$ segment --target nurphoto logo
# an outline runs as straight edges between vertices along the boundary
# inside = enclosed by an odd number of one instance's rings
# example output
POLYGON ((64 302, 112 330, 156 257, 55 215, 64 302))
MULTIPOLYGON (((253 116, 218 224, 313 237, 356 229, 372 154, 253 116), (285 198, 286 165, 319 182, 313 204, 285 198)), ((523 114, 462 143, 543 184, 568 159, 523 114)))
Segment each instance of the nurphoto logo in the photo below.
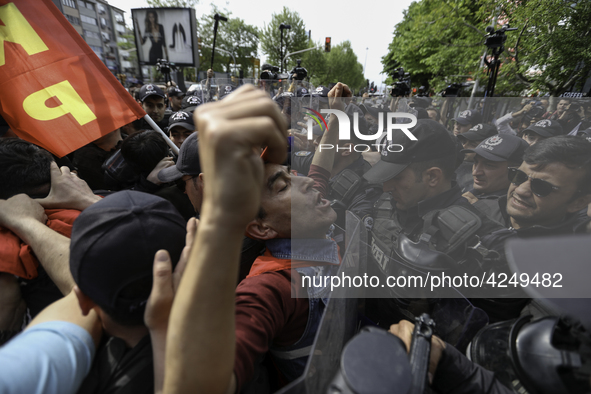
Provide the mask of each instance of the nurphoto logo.
MULTIPOLYGON (((378 130, 373 134, 364 134, 359 131, 359 113, 353 112, 353 131, 357 139, 365 141, 373 141, 373 144, 356 144, 348 147, 356 152, 367 152, 371 150, 370 146, 375 146, 379 152, 385 149, 393 153, 402 152, 403 146, 399 144, 393 144, 375 143, 376 140, 381 137, 384 131, 384 120, 386 124, 385 130, 387 135, 386 141, 392 141, 393 130, 401 130, 411 141, 417 141, 417 138, 408 130, 417 124, 417 119, 415 115, 407 113, 397 112, 389 112, 379 118, 378 130), (411 119, 410 123, 395 123, 395 118, 402 118, 411 119)), ((339 125, 339 140, 343 141, 347 141, 351 140, 351 126, 349 117, 344 111, 333 109, 320 109, 320 112, 307 107, 303 107, 310 112, 305 113, 308 115, 307 132, 307 140, 313 140, 313 121, 325 132, 328 128, 326 120, 322 114, 331 114, 337 117, 339 125)), ((335 148, 333 144, 319 144, 319 150, 335 148)), ((338 145, 336 149, 339 150, 338 145)))

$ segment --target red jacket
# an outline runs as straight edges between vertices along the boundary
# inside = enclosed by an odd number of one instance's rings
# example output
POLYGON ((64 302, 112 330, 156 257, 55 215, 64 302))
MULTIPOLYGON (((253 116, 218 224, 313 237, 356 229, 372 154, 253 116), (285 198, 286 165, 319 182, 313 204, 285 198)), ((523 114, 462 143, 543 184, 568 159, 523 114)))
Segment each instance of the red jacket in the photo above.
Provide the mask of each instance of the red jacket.
MULTIPOLYGON (((21 239, 8 229, 0 227, 0 272, 12 274, 24 279, 34 279, 39 275, 37 270, 39 263, 30 246, 24 243, 21 239)), ((80 213, 80 211, 74 210, 52 209, 46 209, 45 212, 48 217, 47 226, 53 230, 69 238, 70 238, 73 223, 80 213)))

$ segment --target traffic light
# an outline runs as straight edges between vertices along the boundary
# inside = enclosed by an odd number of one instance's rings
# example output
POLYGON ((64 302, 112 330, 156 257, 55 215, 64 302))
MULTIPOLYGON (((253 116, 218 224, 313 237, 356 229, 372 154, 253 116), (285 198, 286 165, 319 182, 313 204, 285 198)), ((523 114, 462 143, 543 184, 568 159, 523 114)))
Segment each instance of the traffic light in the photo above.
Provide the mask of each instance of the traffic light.
POLYGON ((326 37, 325 42, 325 52, 330 52, 331 48, 331 37, 326 37))

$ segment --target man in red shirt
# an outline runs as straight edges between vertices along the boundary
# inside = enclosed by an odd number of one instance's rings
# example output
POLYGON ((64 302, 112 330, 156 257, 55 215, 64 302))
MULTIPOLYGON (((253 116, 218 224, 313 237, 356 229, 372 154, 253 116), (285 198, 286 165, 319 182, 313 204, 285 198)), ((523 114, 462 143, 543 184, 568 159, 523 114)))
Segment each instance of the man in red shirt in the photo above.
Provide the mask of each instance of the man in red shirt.
MULTIPOLYGON (((242 388, 253 376, 254 365, 268 350, 285 378, 291 380, 301 374, 329 294, 325 287, 312 285, 301 287, 306 276, 327 277, 335 273, 339 263, 338 250, 335 242, 325 236, 337 216, 323 196, 330 173, 319 161, 311 166, 314 179, 292 175, 287 167, 275 163, 282 163, 285 157, 286 124, 277 106, 262 92, 250 87, 243 87, 221 102, 201 106, 195 113, 196 124, 200 132, 200 159, 206 182, 199 231, 171 312, 167 345, 165 391, 176 392, 235 392, 242 388), (249 235, 266 241, 267 253, 255 261, 248 277, 234 290, 242 236, 245 226, 249 235), (264 166, 258 155, 258 148, 268 146, 264 166), (197 303, 197 299, 210 301, 197 303)), ((349 88, 339 83, 333 94, 340 95, 349 88)))

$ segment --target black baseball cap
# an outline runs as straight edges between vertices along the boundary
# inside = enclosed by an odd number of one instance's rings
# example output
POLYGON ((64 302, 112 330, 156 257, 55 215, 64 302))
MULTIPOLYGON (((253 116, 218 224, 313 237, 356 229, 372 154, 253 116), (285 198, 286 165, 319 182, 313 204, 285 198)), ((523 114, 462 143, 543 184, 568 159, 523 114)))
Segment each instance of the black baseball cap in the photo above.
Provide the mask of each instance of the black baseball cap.
POLYGON ((467 139, 473 141, 481 141, 498 133, 497 129, 495 126, 487 124, 480 123, 475 126, 471 128, 467 132, 460 134, 457 136, 460 140, 467 139))
POLYGON ((416 96, 411 99, 411 101, 409 105, 410 107, 421 108, 425 108, 425 109, 431 105, 432 99, 428 97, 424 97, 416 96))
POLYGON ((530 131, 543 137, 547 138, 565 134, 564 133, 563 129, 558 121, 545 119, 537 122, 535 124, 528 127, 524 130, 524 134, 526 131, 530 131))
MULTIPOLYGON (((382 183, 396 176, 412 163, 420 162, 450 156, 455 156, 457 151, 455 141, 451 134, 439 123, 430 119, 419 119, 415 127, 408 130, 417 138, 417 142, 412 140, 401 130, 397 129, 393 131, 392 140, 386 142, 386 146, 381 147, 381 160, 372 167, 369 171, 364 174, 364 178, 371 183, 382 183), (403 149, 399 152, 390 152, 387 147, 394 144, 401 145, 403 149)), ((393 150, 400 150, 398 146, 393 150)))
POLYGON ((193 133, 184 141, 179 150, 179 154, 178 159, 175 165, 161 170, 158 174, 158 179, 162 182, 166 183, 175 181, 181 178, 185 175, 197 175, 201 173, 201 169, 199 159, 198 143, 197 139, 198 133, 193 133))
POLYGON ((174 113, 170 116, 168 129, 169 131, 173 128, 179 126, 184 128, 188 130, 194 131, 195 127, 193 118, 192 113, 185 111, 181 110, 174 113))
POLYGON ((488 160, 498 162, 508 161, 515 162, 522 162, 524 153, 529 146, 529 144, 523 139, 513 135, 507 134, 498 134, 484 140, 475 149, 470 149, 462 150, 461 153, 474 153, 488 160))
POLYGON ((193 112, 196 108, 198 106, 202 104, 203 102, 202 98, 198 96, 194 95, 188 95, 183 98, 181 105, 181 109, 184 111, 189 112, 193 112))
POLYGON ((473 110, 464 110, 459 113, 457 117, 453 119, 455 121, 463 125, 467 125, 470 124, 474 125, 478 124, 482 122, 482 117, 479 111, 473 110))
POLYGON ((143 85, 140 89, 139 97, 141 102, 143 102, 147 97, 152 96, 156 96, 164 98, 166 98, 165 94, 164 93, 161 88, 156 85, 150 84, 145 84, 147 85, 143 85))
POLYGON ((218 96, 218 100, 220 100, 224 98, 230 94, 236 89, 234 86, 230 85, 223 85, 225 86, 220 86, 218 96))
POLYGON ((591 142, 591 127, 584 130, 578 131, 576 135, 584 138, 588 141, 591 142))
POLYGON ((74 280, 80 289, 98 305, 104 308, 124 313, 132 313, 145 306, 151 290, 154 256, 158 250, 165 249, 169 252, 173 265, 177 263, 185 244, 186 222, 170 202, 154 195, 135 191, 121 191, 108 196, 83 211, 75 221, 72 230, 70 249, 70 269, 74 280), (135 284, 149 282, 145 288, 135 289, 132 297, 128 291, 121 295, 125 289, 135 284))
POLYGON ((185 96, 185 93, 177 87, 170 87, 168 90, 168 96, 170 97, 174 97, 185 96))
POLYGON ((313 97, 315 97, 328 98, 328 94, 330 91, 331 90, 326 87, 321 85, 317 87, 316 87, 311 93, 313 97))
POLYGON ((301 86, 297 86, 296 89, 296 97, 304 97, 309 96, 310 92, 308 89, 308 88, 301 86))
POLYGON ((378 119, 380 113, 384 111, 383 110, 382 108, 376 107, 366 104, 362 104, 358 107, 363 111, 364 114, 368 114, 372 116, 373 118, 378 119))

